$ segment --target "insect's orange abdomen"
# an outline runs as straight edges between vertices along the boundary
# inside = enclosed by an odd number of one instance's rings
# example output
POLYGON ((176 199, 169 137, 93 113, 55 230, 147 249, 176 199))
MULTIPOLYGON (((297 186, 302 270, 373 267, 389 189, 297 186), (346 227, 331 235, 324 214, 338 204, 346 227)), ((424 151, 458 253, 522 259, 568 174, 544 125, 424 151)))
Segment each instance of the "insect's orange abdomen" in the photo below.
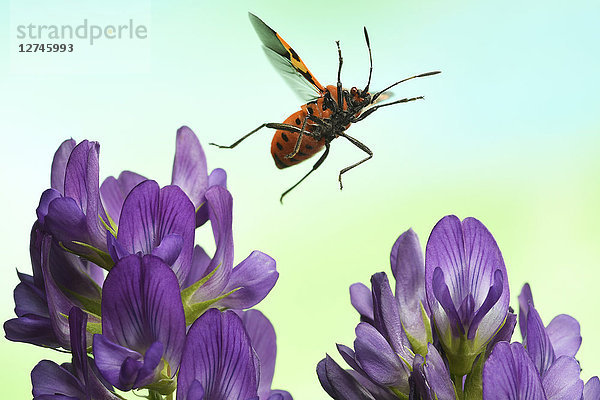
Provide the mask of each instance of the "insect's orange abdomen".
MULTIPOLYGON (((300 147, 298 153, 292 158, 285 157, 293 152, 299 135, 297 132, 292 132, 285 130, 277 130, 273 137, 271 145, 271 153, 277 167, 281 169, 295 165, 311 157, 318 152, 325 146, 325 139, 318 141, 307 135, 303 135, 300 147)), ((307 114, 303 105, 303 109, 289 116, 283 123, 301 128, 307 114)), ((307 120, 304 130, 310 132, 315 128, 307 120)))

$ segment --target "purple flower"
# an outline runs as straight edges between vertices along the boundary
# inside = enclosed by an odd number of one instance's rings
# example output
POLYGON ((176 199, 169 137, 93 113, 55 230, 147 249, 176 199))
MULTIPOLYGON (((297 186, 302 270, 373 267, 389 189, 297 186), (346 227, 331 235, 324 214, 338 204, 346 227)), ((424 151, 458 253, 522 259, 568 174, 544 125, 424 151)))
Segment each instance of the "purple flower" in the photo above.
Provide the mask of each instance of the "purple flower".
POLYGON ((484 399, 504 398, 579 399, 597 398, 600 394, 600 388, 595 388, 597 378, 590 379, 584 390, 584 383, 580 378, 580 365, 574 357, 581 343, 579 323, 573 318, 565 314, 555 317, 546 328, 533 304, 533 299, 530 287, 527 283, 523 288, 519 297, 520 308, 519 323, 524 341, 524 346, 519 343, 510 344, 503 342, 496 344, 484 366, 483 375, 484 399), (502 397, 502 393, 510 393, 510 397, 502 397))
POLYGON ((468 218, 461 222, 456 216, 447 216, 438 222, 434 228, 427 243, 425 267, 426 275, 426 295, 438 336, 449 362, 450 372, 455 375, 465 375, 470 372, 475 358, 485 350, 487 345, 505 322, 508 313, 509 295, 508 279, 501 253, 493 237, 481 222, 473 218, 468 218))
POLYGON ((143 387, 162 379, 167 382, 166 387, 155 388, 167 394, 174 389, 168 382, 175 374, 179 366, 185 335, 185 319, 177 279, 172 270, 160 258, 150 255, 130 255, 120 260, 112 269, 106 279, 103 290, 102 307, 102 334, 94 334, 93 351, 97 367, 109 383, 122 390, 143 387))
POLYGON ((205 194, 207 207, 216 245, 215 255, 211 259, 200 246, 195 246, 191 269, 185 284, 186 289, 181 293, 186 309, 186 316, 190 324, 209 307, 244 309, 254 306, 268 294, 275 284, 278 278, 274 259, 259 251, 253 252, 244 260, 233 268, 233 251, 232 214, 233 200, 231 194, 224 188, 218 186, 209 189, 205 194))
POLYGON ((62 245, 104 267, 110 267, 110 262, 106 254, 106 240, 109 221, 100 200, 99 187, 99 164, 98 160, 99 144, 85 140, 74 147, 74 141, 70 140, 63 143, 56 152, 52 167, 51 180, 52 188, 47 190, 42 194, 37 211, 38 219, 42 228, 53 235, 62 245))
POLYGON ((258 385, 257 360, 251 346, 251 342, 240 318, 232 310, 222 313, 215 309, 211 309, 198 318, 190 328, 186 340, 177 381, 177 400, 203 400, 236 399, 245 400, 258 398, 258 385))
MULTIPOLYGON (((34 276, 18 273, 21 282, 14 290, 16 318, 5 322, 4 327, 8 340, 26 342, 46 347, 70 349, 69 323, 65 317, 73 306, 80 307, 95 315, 100 315, 100 287, 103 277, 100 268, 65 251, 48 235, 39 230, 39 221, 32 228, 30 250, 34 276)), ((97 318, 92 317, 93 322, 98 322, 97 318)))
POLYGON ((390 256, 392 273, 395 279, 395 295, 392 295, 389 283, 384 273, 376 274, 370 279, 373 285, 373 293, 363 283, 356 283, 350 286, 351 302, 361 316, 361 320, 370 323, 378 328, 388 340, 401 340, 404 347, 409 347, 415 352, 423 355, 427 354, 427 343, 433 341, 429 317, 430 313, 425 294, 425 267, 421 249, 417 235, 410 229, 399 236, 393 246, 390 256), (379 305, 374 305, 374 301, 379 301, 379 305), (374 314, 374 307, 379 311, 374 314))
MULTIPOLYGON (((560 314, 553 319, 544 330, 551 344, 556 357, 564 355, 574 357, 580 347, 582 340, 579 323, 575 318, 565 314, 560 314)), ((529 316, 529 310, 534 306, 532 294, 529 284, 525 284, 519 296, 519 325, 523 339, 525 340, 527 336, 529 316)))
POLYGON ((155 255, 171 266, 181 285, 185 281, 191 269, 194 240, 194 208, 192 203, 181 189, 176 186, 167 186, 161 189, 155 181, 145 180, 132 189, 125 201, 121 212, 116 240, 109 238, 109 250, 113 260, 117 261, 125 255, 138 253, 155 255))
POLYGON ((578 400, 582 398, 583 390, 583 383, 579 378, 579 365, 572 357, 564 356, 559 358, 549 370, 542 376, 539 372, 534 362, 528 353, 520 343, 499 342, 494 348, 484 367, 483 374, 483 399, 488 400, 500 399, 505 400, 520 399, 531 400, 535 399, 544 400, 578 400))
POLYGON ((87 315, 78 308, 74 307, 69 311, 70 340, 72 347, 72 363, 60 366, 50 360, 42 360, 35 366, 31 373, 34 400, 66 399, 97 400, 104 400, 119 399, 111 392, 112 387, 105 383, 95 367, 93 360, 87 356, 86 350, 87 346, 86 331, 87 315))
MULTIPOLYGON (((210 187, 217 186, 226 187, 226 172, 218 167, 208 175, 206 157, 198 139, 191 129, 183 125, 177 132, 176 143, 176 150, 172 174, 172 184, 181 188, 193 203, 195 212, 195 227, 202 226, 208 219, 208 209, 202 205, 206 202, 205 193, 210 187)), ((109 177, 101 184, 100 193, 108 214, 114 222, 114 226, 118 226, 123 205, 128 194, 134 187, 146 179, 141 175, 128 171, 123 171, 118 178, 109 177)))

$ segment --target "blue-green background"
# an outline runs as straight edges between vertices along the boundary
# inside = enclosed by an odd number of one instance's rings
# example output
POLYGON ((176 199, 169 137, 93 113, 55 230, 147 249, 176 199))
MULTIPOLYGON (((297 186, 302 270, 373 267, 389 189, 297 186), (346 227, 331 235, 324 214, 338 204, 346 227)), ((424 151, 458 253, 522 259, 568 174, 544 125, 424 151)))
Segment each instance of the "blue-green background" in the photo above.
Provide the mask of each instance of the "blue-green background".
MULTIPOLYGON (((495 236, 507 264, 513 308, 523 282, 531 283, 536 305, 545 323, 561 312, 577 317, 582 326, 583 343, 579 355, 584 379, 600 372, 598 297, 597 283, 600 278, 600 153, 599 3, 595 1, 540 1, 518 2, 484 1, 331 1, 274 2, 132 1, 126 9, 120 2, 31 1, 31 23, 79 22, 84 18, 120 22, 131 17, 148 25, 148 38, 142 42, 100 42, 93 47, 77 42, 76 54, 57 62, 58 54, 32 55, 31 60, 18 58, 14 15, 23 18, 18 1, 0 5, 0 93, 2 249, 1 320, 13 317, 12 290, 17 282, 15 268, 29 272, 28 237, 40 193, 49 185, 49 168, 54 149, 67 137, 101 141, 101 178, 129 169, 169 184, 176 128, 186 123, 197 133, 202 143, 229 143, 265 121, 281 121, 299 107, 299 102, 266 60, 246 16, 248 10, 260 16, 292 45, 323 84, 334 83, 337 63, 334 40, 341 40, 344 62, 343 80, 346 86, 363 86, 369 65, 361 27, 369 28, 374 60, 373 89, 416 73, 438 69, 444 74, 409 82, 394 89, 397 98, 424 95, 427 99, 382 110, 348 131, 373 149, 374 159, 345 175, 345 190, 338 190, 337 171, 362 157, 362 153, 345 141, 334 141, 328 161, 280 205, 278 196, 310 168, 310 163, 281 171, 276 169, 269 154, 271 132, 262 132, 232 151, 205 147, 210 168, 225 167, 234 199, 234 230, 237 262, 257 248, 277 259, 280 281, 259 307, 275 325, 278 336, 278 356, 274 386, 290 390, 297 399, 325 399, 313 370, 325 353, 335 354, 335 343, 352 344, 357 318, 349 303, 348 286, 379 271, 389 271, 389 251, 396 237, 411 226, 419 234, 423 247, 435 222, 448 213, 479 218, 495 236)), ((0 386, 6 398, 31 398, 29 372, 41 357, 64 362, 64 355, 2 340, 0 344, 1 363, 0 386)), ((205 245, 211 237, 206 228, 197 239, 205 245)))

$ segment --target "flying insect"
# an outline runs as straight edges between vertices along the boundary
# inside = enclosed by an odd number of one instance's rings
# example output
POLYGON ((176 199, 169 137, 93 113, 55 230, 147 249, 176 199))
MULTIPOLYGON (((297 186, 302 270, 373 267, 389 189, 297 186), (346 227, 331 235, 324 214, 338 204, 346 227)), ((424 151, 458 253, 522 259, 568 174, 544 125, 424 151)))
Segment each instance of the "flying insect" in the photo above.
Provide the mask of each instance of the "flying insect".
POLYGON ((233 148, 252 135, 263 128, 271 128, 276 130, 271 143, 271 153, 277 168, 282 169, 299 164, 325 149, 310 171, 281 195, 280 200, 296 187, 323 164, 329 153, 331 141, 339 137, 343 137, 368 155, 364 158, 342 169, 337 177, 342 190, 342 175, 372 158, 374 154, 366 145, 346 133, 351 124, 362 121, 379 109, 388 106, 423 99, 423 96, 402 99, 381 104, 377 103, 390 97, 389 89, 401 83, 412 79, 439 74, 442 71, 432 71, 412 76, 396 82, 382 90, 374 93, 369 92, 373 68, 371 48, 367 29, 363 28, 370 64, 368 80, 363 90, 353 86, 350 90, 343 88, 341 81, 341 72, 343 60, 339 41, 336 41, 338 60, 337 81, 336 85, 323 86, 310 71, 295 51, 281 36, 253 14, 249 13, 250 20, 263 45, 263 50, 271 62, 291 87, 306 103, 281 123, 264 123, 229 146, 210 144, 222 148, 233 148))

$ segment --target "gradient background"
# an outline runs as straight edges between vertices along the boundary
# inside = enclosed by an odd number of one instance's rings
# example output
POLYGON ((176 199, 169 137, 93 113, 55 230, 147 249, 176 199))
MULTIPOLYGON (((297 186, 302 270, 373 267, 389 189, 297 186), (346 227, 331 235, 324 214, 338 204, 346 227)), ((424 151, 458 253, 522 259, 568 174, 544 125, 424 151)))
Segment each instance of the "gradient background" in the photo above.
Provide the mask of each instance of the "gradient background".
MULTIPOLYGON (((389 272, 389 252, 396 237, 411 226, 420 236, 423 247, 435 222, 446 214, 478 217, 496 237, 508 268, 513 308, 522 283, 530 282, 536 303, 546 325, 558 313, 569 313, 582 324, 583 343, 579 355, 584 380, 600 372, 598 280, 600 276, 600 163, 599 156, 600 58, 598 51, 600 10, 598 1, 460 2, 431 1, 327 2, 308 0, 284 4, 280 2, 131 1, 126 8, 119 2, 28 1, 32 21, 23 21, 24 3, 15 1, 1 6, 0 96, 2 245, 1 320, 13 317, 12 290, 17 283, 16 268, 29 273, 28 237, 40 193, 49 185, 49 168, 54 150, 66 137, 101 141, 101 178, 129 169, 169 184, 176 128, 188 124, 205 144, 211 141, 228 144, 263 122, 279 122, 299 108, 299 102, 266 60, 245 14, 250 9, 288 40, 323 84, 334 83, 337 65, 334 40, 341 40, 344 62, 343 80, 346 86, 363 86, 367 78, 368 60, 361 27, 369 28, 375 66, 372 87, 377 88, 413 74, 438 69, 444 74, 409 82, 393 90, 398 98, 425 95, 427 99, 382 110, 349 131, 375 152, 373 160, 345 175, 343 192, 338 189, 337 172, 364 155, 342 139, 333 143, 329 160, 280 205, 278 196, 310 168, 310 162, 282 171, 276 169, 269 153, 271 132, 261 132, 233 151, 205 147, 210 168, 225 167, 234 199, 234 230, 237 262, 257 248, 277 259, 280 281, 260 307, 277 327, 278 356, 274 387, 289 389, 296 399, 325 399, 313 369, 326 352, 336 355, 335 342, 352 345, 357 318, 349 302, 348 286, 381 270, 389 272), (146 41, 105 41, 92 46, 76 41, 76 52, 65 58, 55 54, 18 55, 15 24, 34 22, 40 24, 81 23, 83 17, 103 23, 119 23, 132 18, 149 26, 146 41)), ((63 362, 67 356, 2 339, 0 384, 4 398, 30 398, 29 370, 43 357, 63 362)), ((207 227, 197 239, 211 249, 207 227)))

